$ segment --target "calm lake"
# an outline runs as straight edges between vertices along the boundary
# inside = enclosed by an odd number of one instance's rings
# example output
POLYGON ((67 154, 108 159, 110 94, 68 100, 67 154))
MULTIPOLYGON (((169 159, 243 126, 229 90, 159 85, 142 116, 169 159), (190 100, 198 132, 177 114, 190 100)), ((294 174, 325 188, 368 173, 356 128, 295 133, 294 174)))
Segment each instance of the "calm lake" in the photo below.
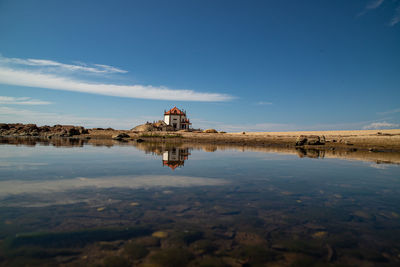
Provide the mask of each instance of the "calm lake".
POLYGON ((170 143, 149 143, 131 144, 74 140, 4 139, 0 140, 0 264, 4 266, 45 266, 49 265, 84 266, 296 266, 400 266, 400 155, 395 153, 377 153, 353 151, 339 152, 310 150, 277 149, 170 143))

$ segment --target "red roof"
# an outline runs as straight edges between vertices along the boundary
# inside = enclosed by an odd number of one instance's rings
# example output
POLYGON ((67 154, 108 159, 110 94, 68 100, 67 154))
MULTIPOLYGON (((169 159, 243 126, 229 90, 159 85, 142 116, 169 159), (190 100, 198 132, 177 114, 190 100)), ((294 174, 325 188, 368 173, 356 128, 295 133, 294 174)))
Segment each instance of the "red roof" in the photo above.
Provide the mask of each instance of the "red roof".
POLYGON ((186 115, 185 113, 176 107, 175 107, 170 110, 166 112, 165 111, 165 115, 186 115))
POLYGON ((184 165, 184 161, 171 161, 163 160, 163 166, 167 166, 171 168, 173 170, 174 170, 178 167, 184 165))

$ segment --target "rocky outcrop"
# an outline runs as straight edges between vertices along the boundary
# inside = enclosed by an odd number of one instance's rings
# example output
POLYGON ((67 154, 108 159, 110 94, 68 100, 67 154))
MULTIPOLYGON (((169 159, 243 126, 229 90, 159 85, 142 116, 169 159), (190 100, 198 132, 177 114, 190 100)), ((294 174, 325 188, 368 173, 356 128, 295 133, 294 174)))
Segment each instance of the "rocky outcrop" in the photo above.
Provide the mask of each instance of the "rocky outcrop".
POLYGON ((126 138, 130 138, 130 136, 128 134, 124 133, 120 133, 116 135, 114 135, 113 134, 112 139, 117 140, 124 140, 126 138))
POLYGON ((214 129, 207 129, 202 132, 206 133, 218 133, 218 131, 214 129))
POLYGON ((326 141, 324 136, 311 135, 305 136, 307 135, 301 135, 297 137, 295 145, 297 146, 310 145, 324 145, 326 141))
POLYGON ((169 125, 167 125, 164 121, 160 120, 159 121, 151 123, 150 122, 144 123, 146 124, 139 125, 131 129, 131 131, 140 132, 162 131, 174 131, 173 127, 169 125))
POLYGON ((83 127, 79 126, 64 125, 44 126, 39 127, 35 124, 25 124, 18 123, 14 124, 0 124, 0 135, 3 136, 45 136, 50 138, 54 136, 63 137, 70 137, 88 133, 88 130, 83 127))

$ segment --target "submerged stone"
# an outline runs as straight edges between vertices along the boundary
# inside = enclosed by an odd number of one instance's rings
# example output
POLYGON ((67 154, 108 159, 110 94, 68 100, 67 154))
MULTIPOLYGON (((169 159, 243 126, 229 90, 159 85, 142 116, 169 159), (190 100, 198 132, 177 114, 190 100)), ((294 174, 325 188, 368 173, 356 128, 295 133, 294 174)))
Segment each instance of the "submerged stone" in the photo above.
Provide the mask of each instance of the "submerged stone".
POLYGON ((168 232, 161 231, 157 231, 158 232, 154 232, 152 235, 153 237, 160 238, 167 238, 168 236, 168 232))

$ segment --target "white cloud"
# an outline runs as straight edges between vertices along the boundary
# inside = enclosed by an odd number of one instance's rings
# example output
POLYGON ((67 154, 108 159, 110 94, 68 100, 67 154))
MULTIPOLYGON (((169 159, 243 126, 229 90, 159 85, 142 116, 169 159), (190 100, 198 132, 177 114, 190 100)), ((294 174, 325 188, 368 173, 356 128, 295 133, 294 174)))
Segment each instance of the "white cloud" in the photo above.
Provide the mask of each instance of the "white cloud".
POLYGON ((8 58, 0 56, 0 63, 6 64, 17 65, 31 66, 42 67, 52 67, 72 71, 82 71, 96 73, 126 73, 129 71, 124 70, 114 67, 106 65, 100 64, 93 64, 93 66, 89 66, 82 63, 78 65, 66 64, 51 60, 39 59, 30 59, 12 58, 8 58))
POLYGON ((16 97, 0 96, 0 104, 7 105, 47 105, 52 104, 51 102, 38 100, 30 98, 31 97, 16 97))
POLYGON ((256 103, 258 104, 256 105, 272 105, 273 103, 272 102, 260 101, 256 103))
POLYGON ((379 7, 384 1, 385 0, 373 0, 375 1, 370 1, 366 6, 365 8, 368 9, 375 9, 379 7))
POLYGON ((213 102, 218 101, 228 101, 234 98, 230 95, 215 93, 209 93, 197 92, 192 90, 172 89, 162 86, 158 87, 149 85, 122 85, 110 83, 101 83, 82 81, 59 73, 57 74, 51 73, 42 66, 60 66, 65 69, 94 72, 118 72, 119 69, 110 66, 98 64, 94 65, 102 70, 94 68, 75 65, 70 65, 48 60, 32 59, 21 59, 0 57, 0 83, 11 85, 52 89, 104 95, 129 98, 149 99, 162 100, 193 101, 213 102), (35 66, 35 69, 14 67, 14 63, 31 66, 35 66))
POLYGON ((384 121, 385 122, 376 122, 370 123, 370 124, 363 127, 363 129, 378 129, 391 128, 395 128, 400 127, 400 124, 389 123, 384 121))
POLYGON ((272 131, 286 131, 295 130, 296 126, 291 124, 277 123, 267 123, 245 124, 232 124, 216 121, 211 121, 200 119, 193 118, 191 119, 194 128, 198 128, 205 129, 212 128, 229 132, 238 132, 247 131, 251 132, 272 131))
MULTIPOLYGON (((384 0, 372 0, 365 6, 363 11, 362 11, 356 16, 359 17, 371 10, 374 10, 378 8, 383 5, 384 0)), ((400 21, 400 6, 399 6, 395 9, 395 13, 391 19, 388 25, 391 26, 393 26, 399 23, 400 21)), ((396 0, 392 1, 394 2, 398 1, 396 0)))
POLYGON ((396 9, 395 14, 392 18, 389 24, 391 26, 393 26, 400 22, 400 7, 399 5, 396 9))
POLYGON ((398 113, 400 112, 400 108, 396 109, 395 109, 383 112, 378 112, 379 115, 384 115, 398 113))
POLYGON ((381 123, 377 123, 372 121, 350 122, 346 123, 316 124, 308 125, 302 125, 290 123, 267 123, 269 122, 250 124, 230 124, 218 121, 211 121, 200 119, 192 118, 193 126, 195 128, 199 128, 204 129, 213 128, 220 131, 235 132, 276 132, 299 131, 324 131, 347 130, 375 129, 380 128, 393 128, 400 127, 400 124, 393 124, 385 122, 381 123))
POLYGON ((366 6, 365 5, 364 9, 356 16, 359 17, 363 15, 369 11, 369 10, 373 10, 377 8, 383 4, 384 0, 373 0, 369 2, 368 2, 366 6))

